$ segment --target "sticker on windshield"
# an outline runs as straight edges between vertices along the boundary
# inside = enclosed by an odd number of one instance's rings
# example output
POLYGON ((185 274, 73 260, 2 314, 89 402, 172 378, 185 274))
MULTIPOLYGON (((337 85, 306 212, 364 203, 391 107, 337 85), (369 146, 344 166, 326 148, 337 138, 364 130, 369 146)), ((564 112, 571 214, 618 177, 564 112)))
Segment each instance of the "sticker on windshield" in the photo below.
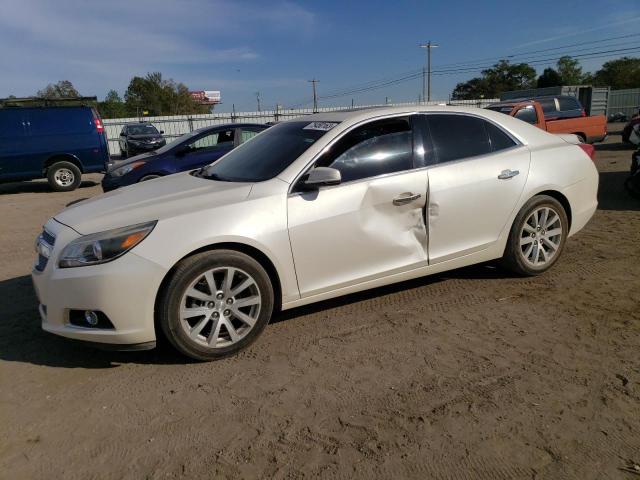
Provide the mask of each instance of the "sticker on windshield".
POLYGON ((328 131, 330 130, 338 124, 338 122, 311 122, 311 123, 304 127, 302 128, 305 130, 313 130, 328 131))

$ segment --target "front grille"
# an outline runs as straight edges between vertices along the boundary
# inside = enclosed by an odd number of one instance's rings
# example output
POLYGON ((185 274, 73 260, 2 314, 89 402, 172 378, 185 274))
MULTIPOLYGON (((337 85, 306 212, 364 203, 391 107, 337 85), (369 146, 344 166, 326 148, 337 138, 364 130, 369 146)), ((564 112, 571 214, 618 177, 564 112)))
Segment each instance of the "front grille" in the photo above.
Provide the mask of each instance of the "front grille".
MULTIPOLYGON (((42 242, 46 244, 50 247, 48 252, 51 252, 55 243, 55 236, 50 233, 45 229, 44 229, 39 238, 38 243, 42 242)), ((43 272, 48 262, 48 258, 43 255, 38 250, 38 257, 37 262, 34 268, 38 271, 43 272)))

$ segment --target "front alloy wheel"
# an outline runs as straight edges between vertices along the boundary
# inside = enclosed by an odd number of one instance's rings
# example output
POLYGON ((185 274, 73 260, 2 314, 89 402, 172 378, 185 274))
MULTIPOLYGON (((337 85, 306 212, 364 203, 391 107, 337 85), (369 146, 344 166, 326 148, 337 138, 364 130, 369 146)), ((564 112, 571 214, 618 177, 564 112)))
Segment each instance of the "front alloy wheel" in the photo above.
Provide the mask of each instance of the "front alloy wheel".
POLYGON ((179 314, 182 330, 195 342, 206 347, 218 348, 230 346, 238 342, 247 335, 258 321, 261 304, 261 296, 260 291, 254 278, 242 270, 231 267, 218 267, 206 271, 192 282, 183 295, 179 314))
POLYGON ((240 252, 228 250, 215 250, 188 257, 179 264, 170 280, 160 295, 158 315, 160 324, 165 335, 174 346, 184 354, 198 360, 211 360, 221 358, 238 352, 256 339, 269 321, 274 305, 273 287, 267 273, 260 263, 251 257, 240 252))

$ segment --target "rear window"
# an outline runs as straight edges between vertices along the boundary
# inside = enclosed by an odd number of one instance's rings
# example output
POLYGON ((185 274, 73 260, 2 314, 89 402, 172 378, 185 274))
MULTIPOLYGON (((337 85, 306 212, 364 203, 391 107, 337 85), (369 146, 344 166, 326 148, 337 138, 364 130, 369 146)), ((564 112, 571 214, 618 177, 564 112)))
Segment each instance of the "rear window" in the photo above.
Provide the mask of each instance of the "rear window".
POLYGON ((515 118, 516 118, 531 124, 537 124, 537 115, 535 109, 531 106, 522 108, 516 112, 515 118))
POLYGON ((577 99, 573 97, 564 96, 557 99, 559 103, 560 111, 577 110, 581 110, 582 106, 577 99))
POLYGON ((538 99, 534 99, 539 102, 545 114, 552 113, 556 113, 557 111, 555 100, 555 98, 542 98, 538 99))

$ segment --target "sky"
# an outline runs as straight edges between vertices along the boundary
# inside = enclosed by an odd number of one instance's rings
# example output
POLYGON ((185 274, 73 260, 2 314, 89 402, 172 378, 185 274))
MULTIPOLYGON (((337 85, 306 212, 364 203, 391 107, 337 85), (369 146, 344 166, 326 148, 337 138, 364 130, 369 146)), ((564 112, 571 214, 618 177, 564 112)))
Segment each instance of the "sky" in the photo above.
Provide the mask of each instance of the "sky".
POLYGON ((0 0, 0 97, 32 95, 50 83, 69 79, 83 95, 97 95, 101 100, 111 88, 123 95, 131 77, 156 71, 185 84, 192 90, 221 90, 223 103, 215 111, 255 111, 259 91, 263 110, 278 104, 288 107, 311 103, 311 79, 316 77, 320 106, 380 103, 415 101, 422 90, 421 76, 383 88, 332 98, 322 98, 382 79, 394 79, 416 72, 425 65, 425 50, 418 45, 429 40, 440 46, 432 50, 432 100, 446 100, 457 83, 478 75, 480 69, 507 55, 517 55, 514 60, 540 60, 534 66, 540 74, 562 52, 585 54, 635 47, 639 49, 581 58, 584 71, 595 71, 607 60, 625 55, 640 56, 640 0, 585 0, 489 1, 467 0, 428 1, 404 0, 387 1, 287 0, 253 1, 231 0, 0 0), (586 42, 593 42, 560 50, 556 48, 586 42), (639 35, 616 40, 605 39, 635 34, 639 35))

